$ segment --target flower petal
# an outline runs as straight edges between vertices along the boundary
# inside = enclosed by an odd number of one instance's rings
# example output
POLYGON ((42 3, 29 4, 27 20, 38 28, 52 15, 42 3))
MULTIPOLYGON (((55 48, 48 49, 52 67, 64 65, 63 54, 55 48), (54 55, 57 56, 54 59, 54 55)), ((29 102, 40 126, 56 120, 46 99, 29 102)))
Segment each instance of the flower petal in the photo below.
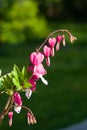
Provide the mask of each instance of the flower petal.
POLYGON ((56 43, 56 38, 49 38, 48 43, 50 44, 51 48, 55 48, 54 47, 56 43))
POLYGON ((21 110, 21 106, 16 106, 15 104, 14 111, 17 112, 19 114, 21 110))
POLYGON ((48 85, 48 81, 42 76, 40 76, 41 81, 46 85, 48 85))
POLYGON ((32 90, 30 89, 26 89, 25 97, 26 96, 29 100, 32 94, 32 90))
POLYGON ((44 56, 41 52, 35 53, 37 52, 33 52, 30 56, 30 59, 31 63, 37 66, 38 65, 44 60, 44 56))

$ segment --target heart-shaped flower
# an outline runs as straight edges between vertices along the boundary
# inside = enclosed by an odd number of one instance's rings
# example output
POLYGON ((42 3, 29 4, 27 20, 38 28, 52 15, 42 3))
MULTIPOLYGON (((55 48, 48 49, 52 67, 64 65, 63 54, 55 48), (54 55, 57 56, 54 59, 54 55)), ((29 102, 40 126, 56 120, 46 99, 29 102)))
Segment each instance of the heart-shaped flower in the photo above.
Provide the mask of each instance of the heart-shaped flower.
POLYGON ((36 53, 38 52, 33 52, 30 56, 30 60, 33 65, 38 66, 44 59, 44 55, 40 52, 36 53))
POLYGON ((46 62, 47 66, 50 66, 50 58, 49 57, 51 53, 51 48, 45 45, 43 49, 44 53, 44 54, 46 57, 46 62))

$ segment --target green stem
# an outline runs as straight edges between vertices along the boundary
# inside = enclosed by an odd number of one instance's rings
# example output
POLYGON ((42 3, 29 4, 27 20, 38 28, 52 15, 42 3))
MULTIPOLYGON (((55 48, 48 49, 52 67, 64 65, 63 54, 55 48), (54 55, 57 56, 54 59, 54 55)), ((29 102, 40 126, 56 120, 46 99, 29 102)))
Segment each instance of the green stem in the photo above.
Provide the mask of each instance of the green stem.
POLYGON ((9 107, 11 102, 12 96, 9 96, 6 104, 0 116, 0 125, 3 119, 4 119, 5 115, 7 115, 8 111, 9 111, 9 107))

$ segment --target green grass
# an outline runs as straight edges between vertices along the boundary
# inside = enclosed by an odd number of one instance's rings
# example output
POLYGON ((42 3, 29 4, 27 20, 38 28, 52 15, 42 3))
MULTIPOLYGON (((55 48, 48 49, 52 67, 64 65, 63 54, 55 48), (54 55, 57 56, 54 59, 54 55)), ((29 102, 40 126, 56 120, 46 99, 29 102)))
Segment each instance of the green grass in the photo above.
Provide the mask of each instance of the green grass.
MULTIPOLYGON (((37 119, 37 124, 32 126, 32 125, 28 126, 27 124, 26 115, 25 111, 22 111, 20 115, 14 114, 13 124, 12 128, 9 128, 8 124, 8 120, 7 116, 1 126, 1 129, 6 130, 4 129, 8 130, 13 129, 11 130, 19 129, 28 130, 26 129, 35 130, 55 130, 59 128, 67 126, 78 122, 87 118, 87 44, 86 46, 87 38, 86 36, 87 32, 87 25, 85 24, 75 24, 71 23, 65 25, 61 23, 62 29, 63 27, 68 25, 68 28, 76 35, 78 39, 76 43, 70 45, 68 44, 65 48, 61 46, 61 50, 58 52, 56 52, 55 58, 51 58, 51 67, 49 68, 47 67, 48 74, 45 78, 48 80, 49 84, 48 86, 45 86, 40 80, 37 84, 37 89, 38 93, 34 93, 29 101, 25 98, 24 99, 24 104, 25 104, 30 107, 35 114, 35 115, 37 119), (83 30, 84 27, 84 32, 83 30)), ((3 73, 8 72, 11 70, 14 63, 21 67, 25 64, 27 67, 30 52, 34 51, 35 45, 34 43, 34 47, 31 43, 30 45, 26 44, 27 45, 2 46, 2 52, 0 58, 0 66, 2 70, 3 68, 3 73)), ((52 23, 48 26, 51 26, 51 30, 56 29, 57 25, 52 23)), ((5 97, 3 94, 0 99, 0 103, 5 102, 5 97)), ((0 106, 1 110, 2 106, 0 106)))

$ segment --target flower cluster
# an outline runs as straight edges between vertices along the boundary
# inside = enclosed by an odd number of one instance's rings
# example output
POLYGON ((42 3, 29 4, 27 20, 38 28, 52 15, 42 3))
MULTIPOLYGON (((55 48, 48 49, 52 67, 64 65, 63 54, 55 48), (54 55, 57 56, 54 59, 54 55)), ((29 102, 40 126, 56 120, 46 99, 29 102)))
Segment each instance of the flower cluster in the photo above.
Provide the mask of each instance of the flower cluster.
POLYGON ((46 85, 48 85, 48 82, 44 77, 47 73, 46 69, 44 68, 43 63, 44 59, 47 66, 49 67, 51 62, 50 63, 50 59, 51 55, 53 58, 55 54, 55 51, 59 51, 60 49, 60 44, 62 43, 64 47, 66 45, 64 32, 66 32, 67 33, 69 37, 71 42, 73 42, 77 39, 67 30, 57 30, 48 35, 48 36, 42 44, 36 50, 36 52, 32 52, 30 55, 29 60, 30 58, 30 64, 27 69, 23 68, 22 71, 16 66, 15 65, 11 73, 9 73, 6 75, 1 77, 0 80, 0 92, 1 94, 4 93, 8 94, 9 96, 7 103, 1 115, 0 116, 0 123, 3 120, 4 116, 8 114, 9 120, 9 126, 13 125, 12 124, 13 113, 12 108, 14 108, 14 110, 16 113, 20 113, 21 109, 23 108, 27 110, 27 118, 28 124, 35 124, 36 122, 35 116, 29 108, 25 106, 23 106, 23 102, 20 94, 21 92, 25 92, 25 95, 29 100, 33 92, 36 91, 36 85, 38 80, 41 79, 42 82, 46 85), (61 35, 57 35, 55 38, 53 35, 58 32, 62 32, 63 34, 61 35))
POLYGON ((50 56, 54 57, 55 53, 55 47, 57 52, 58 50, 59 52, 60 47, 60 43, 63 43, 64 47, 65 45, 65 37, 66 36, 62 35, 63 36, 59 35, 55 37, 50 37, 48 40, 47 44, 43 46, 42 51, 43 52, 38 51, 31 53, 30 57, 30 61, 31 63, 29 67, 28 68, 28 72, 32 71, 32 76, 30 80, 29 81, 32 85, 32 87, 28 91, 26 95, 29 99, 31 94, 28 93, 33 93, 31 92, 36 90, 36 80, 37 82, 40 78, 42 82, 46 85, 48 85, 48 82, 44 77, 45 74, 46 76, 47 72, 42 63, 43 63, 44 58, 46 62, 47 67, 48 66, 50 66, 50 56))

